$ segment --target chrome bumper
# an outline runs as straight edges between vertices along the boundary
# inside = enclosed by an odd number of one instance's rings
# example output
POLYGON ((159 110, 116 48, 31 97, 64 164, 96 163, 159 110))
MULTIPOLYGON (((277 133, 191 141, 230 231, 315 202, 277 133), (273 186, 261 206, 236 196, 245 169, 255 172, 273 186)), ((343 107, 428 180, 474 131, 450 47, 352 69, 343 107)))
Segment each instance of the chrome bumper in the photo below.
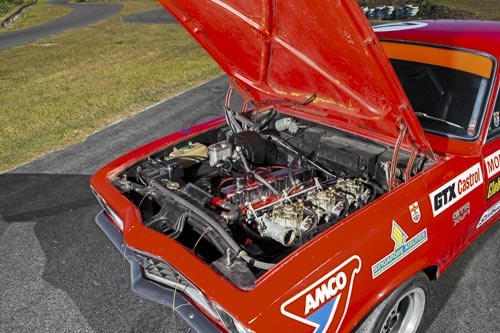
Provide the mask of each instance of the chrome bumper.
POLYGON ((174 290, 163 286, 144 278, 141 267, 140 260, 136 257, 134 252, 125 245, 122 234, 118 231, 104 213, 100 212, 95 219, 97 224, 111 241, 121 254, 126 258, 130 265, 131 279, 132 284, 131 288, 134 292, 143 297, 150 300, 167 306, 171 308, 194 330, 201 333, 220 333, 221 331, 199 310, 190 303, 183 295, 178 292, 174 293, 174 290))

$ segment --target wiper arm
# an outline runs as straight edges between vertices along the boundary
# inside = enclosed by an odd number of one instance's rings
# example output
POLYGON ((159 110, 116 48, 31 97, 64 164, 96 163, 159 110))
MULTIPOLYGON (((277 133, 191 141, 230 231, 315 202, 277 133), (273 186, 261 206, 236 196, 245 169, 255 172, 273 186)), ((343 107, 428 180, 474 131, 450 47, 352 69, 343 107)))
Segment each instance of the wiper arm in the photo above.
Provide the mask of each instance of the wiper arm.
POLYGON ((439 94, 442 96, 446 93, 445 92, 441 84, 435 74, 429 66, 426 66, 425 68, 427 73, 429 76, 439 94))
POLYGON ((444 119, 428 115, 428 114, 421 112, 415 112, 416 116, 418 117, 425 118, 433 120, 444 123, 451 126, 462 130, 463 132, 464 130, 465 129, 461 126, 452 122, 445 120, 444 119))

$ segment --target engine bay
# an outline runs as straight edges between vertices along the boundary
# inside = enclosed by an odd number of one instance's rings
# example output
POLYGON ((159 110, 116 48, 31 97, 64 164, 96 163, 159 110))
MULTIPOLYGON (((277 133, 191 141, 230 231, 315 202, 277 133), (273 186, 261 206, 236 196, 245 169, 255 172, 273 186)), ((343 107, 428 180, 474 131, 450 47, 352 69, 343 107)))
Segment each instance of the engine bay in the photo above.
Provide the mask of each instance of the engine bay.
POLYGON ((112 179, 113 184, 140 210, 144 225, 177 241, 236 285, 244 289, 252 288, 257 278, 287 256, 315 237, 387 192, 395 182, 400 183, 427 167, 425 158, 400 152, 395 160, 394 148, 331 128, 280 113, 274 108, 258 112, 234 113, 226 107, 226 125, 177 144, 140 161, 112 179))

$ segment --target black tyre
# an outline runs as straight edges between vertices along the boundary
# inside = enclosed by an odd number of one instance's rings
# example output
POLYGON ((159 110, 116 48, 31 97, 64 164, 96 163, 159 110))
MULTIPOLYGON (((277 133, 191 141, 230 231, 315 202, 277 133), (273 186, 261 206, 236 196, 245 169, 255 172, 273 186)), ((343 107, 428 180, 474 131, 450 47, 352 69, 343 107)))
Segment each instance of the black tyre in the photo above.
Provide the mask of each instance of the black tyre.
POLYGON ((418 273, 398 287, 371 312, 357 329, 356 332, 371 333, 413 333, 418 331, 426 308, 426 303, 429 292, 430 283, 428 277, 423 273, 418 273))

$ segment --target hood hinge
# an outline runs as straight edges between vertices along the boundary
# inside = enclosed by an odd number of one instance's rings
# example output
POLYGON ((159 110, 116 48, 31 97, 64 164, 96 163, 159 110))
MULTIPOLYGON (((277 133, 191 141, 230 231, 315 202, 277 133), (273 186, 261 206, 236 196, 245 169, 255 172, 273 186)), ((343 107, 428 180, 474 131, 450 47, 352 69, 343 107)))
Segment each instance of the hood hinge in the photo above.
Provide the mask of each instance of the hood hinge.
POLYGON ((402 120, 399 123, 400 134, 398 136, 392 157, 391 162, 386 162, 382 165, 384 169, 386 174, 388 190, 392 190, 400 184, 397 178, 402 178, 404 182, 410 179, 414 163, 418 155, 419 151, 418 147, 414 143, 410 136, 408 139, 411 144, 411 152, 405 170, 403 171, 397 168, 398 158, 400 154, 401 148, 405 139, 409 134, 408 127, 402 120))

